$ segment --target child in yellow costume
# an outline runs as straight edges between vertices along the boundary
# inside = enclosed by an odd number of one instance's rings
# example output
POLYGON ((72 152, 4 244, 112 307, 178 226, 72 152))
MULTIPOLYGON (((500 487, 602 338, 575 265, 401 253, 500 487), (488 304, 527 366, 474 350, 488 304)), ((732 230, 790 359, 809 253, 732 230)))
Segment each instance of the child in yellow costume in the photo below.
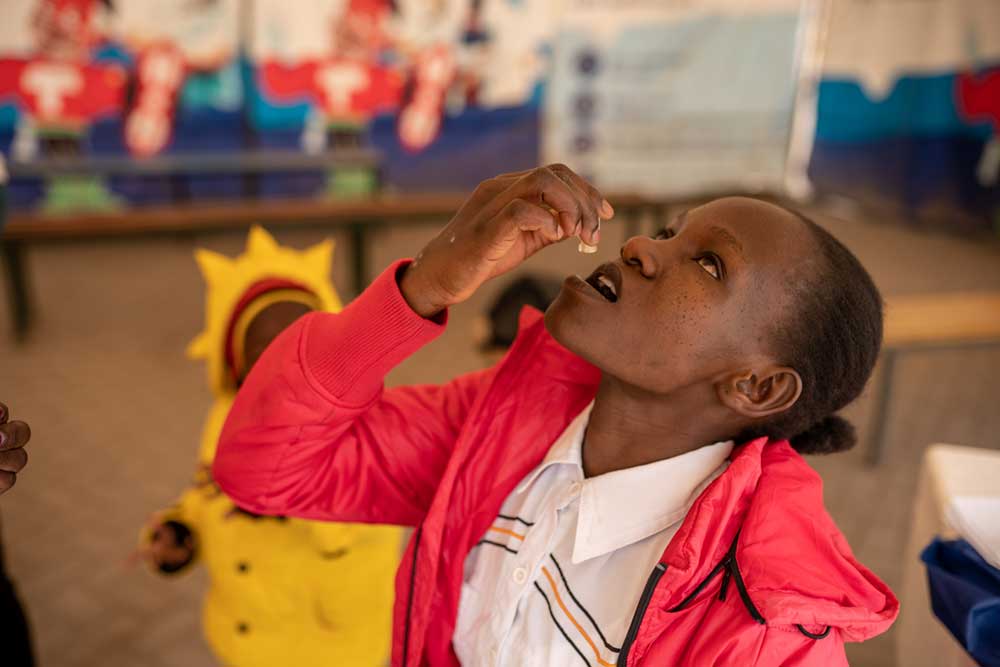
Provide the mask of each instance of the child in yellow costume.
POLYGON ((301 252, 281 247, 261 228, 250 231, 245 254, 233 259, 201 249, 195 255, 208 286, 205 330, 189 345, 188 356, 207 360, 209 383, 216 398, 204 428, 195 481, 174 507, 155 515, 143 533, 139 555, 162 573, 180 572, 199 558, 209 570, 210 587, 205 600, 203 621, 206 638, 220 663, 229 667, 374 666, 388 664, 394 574, 400 551, 400 528, 339 524, 252 515, 237 508, 215 485, 210 473, 217 440, 239 384, 268 343, 295 319, 311 310, 340 311, 341 304, 328 277, 333 247, 329 240, 301 252))

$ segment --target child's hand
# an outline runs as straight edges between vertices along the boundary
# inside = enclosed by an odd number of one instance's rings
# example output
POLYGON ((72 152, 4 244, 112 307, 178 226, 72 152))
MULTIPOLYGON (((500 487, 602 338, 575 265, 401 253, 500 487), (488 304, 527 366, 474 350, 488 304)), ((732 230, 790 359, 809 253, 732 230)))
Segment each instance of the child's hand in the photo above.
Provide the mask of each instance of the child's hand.
POLYGON ((17 475, 27 463, 28 455, 24 448, 30 438, 30 429, 24 421, 9 421, 9 411, 6 405, 0 403, 0 495, 8 490, 15 484, 17 475))
POLYGON ((127 564, 132 565, 142 561, 155 568, 174 568, 182 566, 192 559, 194 549, 190 537, 181 540, 176 530, 157 513, 153 515, 147 523, 145 529, 148 533, 149 537, 148 543, 137 549, 129 556, 127 564))
POLYGON ((575 235, 595 246, 599 239, 600 220, 613 217, 614 210, 597 190, 564 165, 551 165, 524 172, 502 175, 481 183, 445 228, 420 253, 401 279, 400 288, 404 297, 416 313, 428 317, 465 300, 484 282, 511 270, 542 248, 575 235))

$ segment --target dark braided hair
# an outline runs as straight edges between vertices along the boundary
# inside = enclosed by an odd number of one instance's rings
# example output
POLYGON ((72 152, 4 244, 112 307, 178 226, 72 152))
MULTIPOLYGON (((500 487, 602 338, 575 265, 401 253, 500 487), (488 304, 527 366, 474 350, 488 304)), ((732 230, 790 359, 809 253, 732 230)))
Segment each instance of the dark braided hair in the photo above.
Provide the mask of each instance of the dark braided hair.
POLYGON ((770 421, 754 428, 745 437, 769 436, 774 439, 788 439, 796 450, 803 454, 825 454, 848 450, 856 444, 855 428, 848 422, 835 414, 860 394, 872 372, 881 347, 883 316, 881 296, 870 276, 855 256, 829 232, 801 213, 790 211, 807 226, 818 251, 810 274, 793 286, 794 313, 774 332, 774 339, 785 363, 798 371, 802 381, 802 394, 793 406, 770 421))

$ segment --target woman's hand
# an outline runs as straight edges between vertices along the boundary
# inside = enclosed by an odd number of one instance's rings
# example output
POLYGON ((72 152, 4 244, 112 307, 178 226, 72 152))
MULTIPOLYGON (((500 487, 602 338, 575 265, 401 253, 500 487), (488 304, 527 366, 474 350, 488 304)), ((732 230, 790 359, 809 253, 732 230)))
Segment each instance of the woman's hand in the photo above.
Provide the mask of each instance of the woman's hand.
POLYGON ((424 317, 429 317, 468 298, 486 281, 511 270, 542 248, 575 235, 592 246, 598 244, 600 221, 614 216, 611 206, 596 189, 564 165, 555 164, 527 171, 499 176, 481 183, 448 224, 417 256, 400 281, 401 292, 413 310, 424 317))

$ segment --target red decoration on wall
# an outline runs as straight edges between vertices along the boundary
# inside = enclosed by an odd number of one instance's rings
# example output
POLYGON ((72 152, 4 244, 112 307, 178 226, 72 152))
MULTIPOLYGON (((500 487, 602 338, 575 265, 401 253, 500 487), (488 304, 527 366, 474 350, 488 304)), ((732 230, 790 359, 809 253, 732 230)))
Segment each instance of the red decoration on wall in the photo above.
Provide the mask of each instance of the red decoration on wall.
POLYGON ((123 106, 126 74, 119 66, 106 64, 88 64, 43 58, 29 59, 0 59, 0 99, 11 96, 38 124, 78 129, 99 116, 120 112, 123 106))

